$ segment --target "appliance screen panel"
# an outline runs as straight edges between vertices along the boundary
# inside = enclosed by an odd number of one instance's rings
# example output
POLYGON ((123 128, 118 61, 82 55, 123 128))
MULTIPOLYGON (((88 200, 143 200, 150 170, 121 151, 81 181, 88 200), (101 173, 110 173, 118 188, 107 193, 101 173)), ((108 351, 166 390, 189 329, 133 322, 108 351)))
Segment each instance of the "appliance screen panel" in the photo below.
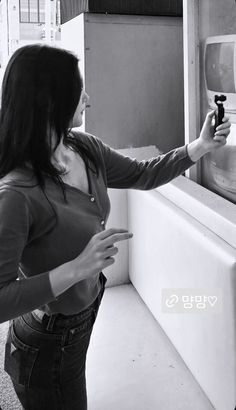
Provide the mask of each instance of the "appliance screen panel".
POLYGON ((205 69, 207 88, 209 90, 224 93, 236 93, 235 87, 234 68, 234 42, 224 42, 220 43, 208 44, 206 48, 205 69))

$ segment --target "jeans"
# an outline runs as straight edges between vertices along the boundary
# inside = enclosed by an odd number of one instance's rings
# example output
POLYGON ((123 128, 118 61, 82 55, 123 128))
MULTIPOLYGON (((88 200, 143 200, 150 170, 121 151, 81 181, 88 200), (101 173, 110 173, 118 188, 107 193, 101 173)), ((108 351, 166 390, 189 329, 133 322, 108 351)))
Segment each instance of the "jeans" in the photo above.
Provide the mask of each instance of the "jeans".
POLYGON ((86 366, 86 356, 92 331, 103 295, 105 288, 106 278, 101 272, 100 277, 102 288, 96 300, 88 308, 76 315, 67 316, 60 314, 56 314, 49 316, 45 314, 40 322, 35 316, 33 311, 10 321, 5 350, 5 370, 10 376, 16 393, 22 405, 25 410, 87 410, 87 397, 85 372, 86 366))

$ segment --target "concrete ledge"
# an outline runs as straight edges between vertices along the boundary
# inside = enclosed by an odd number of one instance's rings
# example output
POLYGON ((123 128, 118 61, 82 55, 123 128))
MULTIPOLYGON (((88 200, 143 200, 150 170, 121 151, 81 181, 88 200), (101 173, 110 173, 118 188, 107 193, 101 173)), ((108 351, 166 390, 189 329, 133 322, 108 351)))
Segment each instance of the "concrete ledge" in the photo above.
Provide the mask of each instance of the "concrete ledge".
POLYGON ((156 189, 156 191, 175 204, 205 226, 223 239, 232 246, 236 248, 236 205, 212 192, 191 180, 182 176, 180 176, 167 184, 156 189))

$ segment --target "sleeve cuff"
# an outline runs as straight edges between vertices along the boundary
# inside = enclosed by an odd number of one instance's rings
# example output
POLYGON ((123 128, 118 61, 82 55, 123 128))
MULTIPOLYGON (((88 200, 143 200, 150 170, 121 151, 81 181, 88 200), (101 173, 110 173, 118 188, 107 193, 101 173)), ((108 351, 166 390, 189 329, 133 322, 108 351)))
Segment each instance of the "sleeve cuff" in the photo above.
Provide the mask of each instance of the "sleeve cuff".
POLYGON ((44 287, 45 285, 45 290, 48 294, 49 298, 50 296, 51 301, 57 301, 58 299, 59 298, 55 296, 52 289, 50 280, 49 275, 50 271, 46 272, 41 276, 44 276, 44 280, 45 282, 44 287))
POLYGON ((187 148, 188 144, 187 144, 182 148, 184 148, 186 153, 186 157, 188 160, 193 166, 194 163, 195 165, 197 161, 192 161, 192 160, 189 155, 188 153, 188 149, 187 148))
POLYGON ((49 303, 57 300, 57 298, 54 294, 52 289, 50 280, 49 275, 50 271, 49 271, 33 276, 29 277, 25 280, 27 280, 31 289, 34 289, 34 294, 36 299, 38 299, 38 304, 40 305, 49 303), (36 293, 36 289, 38 290, 36 293))

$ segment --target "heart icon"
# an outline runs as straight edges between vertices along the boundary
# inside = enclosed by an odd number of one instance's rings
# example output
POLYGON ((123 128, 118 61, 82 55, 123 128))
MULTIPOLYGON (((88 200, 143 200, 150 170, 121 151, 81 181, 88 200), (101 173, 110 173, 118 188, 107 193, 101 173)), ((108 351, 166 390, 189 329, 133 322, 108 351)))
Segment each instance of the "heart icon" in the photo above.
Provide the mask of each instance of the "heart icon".
POLYGON ((217 297, 215 296, 208 296, 208 300, 211 306, 214 306, 217 300, 217 297))

